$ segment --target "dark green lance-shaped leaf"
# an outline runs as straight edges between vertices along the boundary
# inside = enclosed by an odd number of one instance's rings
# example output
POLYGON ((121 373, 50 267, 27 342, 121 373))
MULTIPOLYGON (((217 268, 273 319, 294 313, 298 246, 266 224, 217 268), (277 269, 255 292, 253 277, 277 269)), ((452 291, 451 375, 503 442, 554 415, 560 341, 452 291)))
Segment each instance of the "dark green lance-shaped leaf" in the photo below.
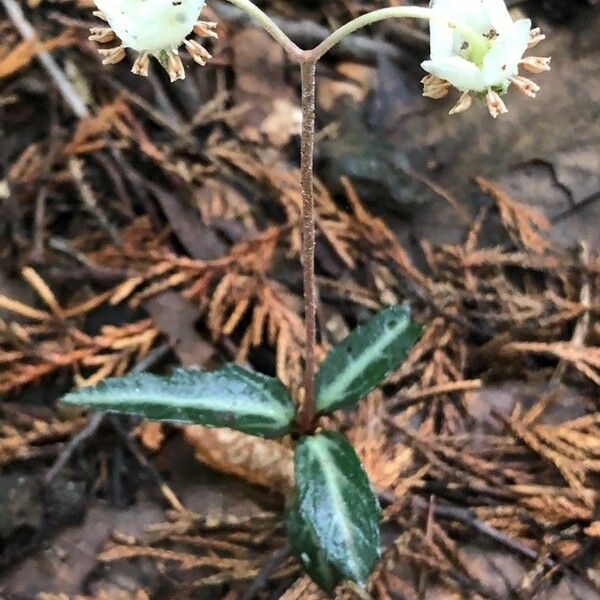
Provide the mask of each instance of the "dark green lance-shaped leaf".
MULTIPOLYGON (((345 437, 335 432, 325 432, 302 438, 296 447, 294 457, 294 468, 296 495, 296 516, 292 526, 306 532, 304 536, 306 547, 295 549, 301 558, 304 551, 311 560, 317 560, 321 553, 333 575, 334 581, 336 571, 344 578, 364 585, 379 554, 380 545, 379 524, 380 509, 366 474, 356 453, 345 437)), ((319 576, 318 584, 325 580, 325 576, 319 576)))
POLYGON ((320 412, 329 412, 351 406, 379 385, 402 361, 421 334, 422 326, 410 320, 410 309, 405 306, 394 306, 378 313, 365 324, 357 328, 344 340, 330 351, 323 362, 316 376, 316 409, 320 412))
POLYGON ((288 510, 286 514, 286 524, 290 546, 304 569, 321 588, 327 592, 331 592, 344 578, 340 572, 328 561, 323 551, 319 548, 318 543, 311 526, 303 521, 297 503, 294 503, 288 510))
POLYGON ((279 380, 229 363, 220 370, 209 372, 191 369, 177 369, 170 376, 162 377, 146 373, 131 374, 124 377, 107 379, 95 386, 81 389, 66 395, 62 402, 81 405, 94 409, 140 415, 153 420, 200 424, 213 427, 229 427, 249 434, 265 436, 279 436, 289 431, 294 418, 295 408, 293 400, 283 383, 279 380))

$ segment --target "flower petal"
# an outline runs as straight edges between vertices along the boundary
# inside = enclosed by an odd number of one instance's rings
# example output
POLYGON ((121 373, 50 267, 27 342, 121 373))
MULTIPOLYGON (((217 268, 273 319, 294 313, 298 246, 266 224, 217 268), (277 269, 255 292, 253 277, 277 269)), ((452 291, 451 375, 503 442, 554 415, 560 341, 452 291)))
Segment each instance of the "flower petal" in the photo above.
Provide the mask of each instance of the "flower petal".
POLYGON ((499 36, 495 41, 492 47, 484 58, 482 68, 483 76, 487 85, 492 86, 503 85, 517 75, 519 64, 527 48, 528 41, 531 22, 529 19, 522 19, 514 23, 509 31, 499 36))
POLYGON ((437 59, 452 56, 454 52, 454 31, 446 24, 437 20, 432 20, 430 23, 430 53, 431 59, 437 59))
POLYGON ((502 34, 512 29, 513 21, 504 0, 484 0, 485 8, 490 25, 497 33, 502 34))
MULTIPOLYGON (((430 22, 430 54, 432 59, 441 58, 451 56, 454 52, 455 38, 454 32, 445 22, 433 18, 430 22)), ((457 0, 432 0, 430 6, 434 9, 439 12, 449 16, 453 14, 453 3, 457 0)))
POLYGON ((461 0, 453 3, 453 7, 448 14, 462 21, 474 30, 482 35, 488 33, 493 26, 490 18, 491 12, 488 6, 491 0, 461 0))
POLYGON ((461 91, 484 91, 487 87, 481 71, 476 65, 460 57, 453 56, 434 60, 424 61, 421 66, 426 71, 440 78, 448 81, 455 87, 461 91))

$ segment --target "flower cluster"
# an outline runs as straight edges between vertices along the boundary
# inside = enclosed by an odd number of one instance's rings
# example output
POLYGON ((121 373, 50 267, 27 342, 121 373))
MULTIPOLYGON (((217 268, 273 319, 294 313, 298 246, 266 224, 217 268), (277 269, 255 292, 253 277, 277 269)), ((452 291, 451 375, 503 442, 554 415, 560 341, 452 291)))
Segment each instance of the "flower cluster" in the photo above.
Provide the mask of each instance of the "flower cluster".
POLYGON ((512 85, 534 99, 540 87, 528 78, 519 75, 519 66, 532 73, 539 73, 550 70, 550 58, 536 57, 524 57, 526 50, 535 46, 546 37, 537 29, 531 29, 531 21, 527 19, 513 21, 503 0, 432 0, 431 6, 442 18, 431 20, 431 57, 421 65, 429 74, 422 80, 425 96, 436 99, 445 97, 453 86, 464 93, 449 114, 466 111, 472 104, 475 97, 485 98, 490 113, 494 118, 508 111, 502 97, 512 85), (453 26, 453 22, 464 23, 465 27, 453 26), (460 22, 452 20, 460 17, 460 22))
POLYGON ((204 6, 204 0, 94 0, 98 10, 94 14, 108 23, 108 27, 97 27, 92 29, 90 39, 103 44, 119 39, 121 44, 115 47, 99 49, 104 64, 114 64, 125 58, 125 48, 130 48, 138 53, 132 69, 135 74, 147 76, 151 56, 156 57, 168 73, 172 81, 185 78, 185 72, 178 50, 183 44, 195 62, 204 65, 211 56, 203 46, 193 39, 187 39, 192 32, 202 37, 218 37, 215 31, 216 23, 197 20, 204 6))

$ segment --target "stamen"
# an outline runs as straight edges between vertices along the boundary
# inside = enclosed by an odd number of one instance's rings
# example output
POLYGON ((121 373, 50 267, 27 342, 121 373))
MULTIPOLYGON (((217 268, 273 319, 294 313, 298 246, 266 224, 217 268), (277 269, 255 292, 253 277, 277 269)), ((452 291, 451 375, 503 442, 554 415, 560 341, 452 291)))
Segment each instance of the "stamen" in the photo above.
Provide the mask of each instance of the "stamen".
POLYGON ((429 74, 422 79, 421 82, 424 88, 423 92, 423 96, 435 99, 440 99, 446 96, 449 92, 451 88, 450 82, 433 75, 429 74))
POLYGON ((450 115, 461 113, 467 110, 472 106, 473 102, 473 96, 468 92, 464 92, 458 102, 449 112, 450 115))
POLYGON ((90 33, 91 35, 87 38, 91 41, 99 43, 107 43, 113 41, 116 37, 114 31, 109 27, 95 27, 90 29, 90 33))
POLYGON ((218 35, 216 31, 216 28, 218 24, 214 22, 202 21, 198 20, 195 24, 193 28, 194 33, 200 36, 204 37, 208 37, 217 39, 218 35))
POLYGON ((126 56, 125 50, 123 46, 119 46, 114 48, 108 49, 98 49, 98 53, 103 57, 102 64, 106 65, 111 64, 115 64, 123 60, 126 56))
POLYGON ((449 91, 450 91, 451 87, 450 85, 441 85, 439 86, 426 88, 423 92, 423 96, 433 99, 439 99, 443 98, 448 95, 449 91))
POLYGON ((521 91, 528 96, 532 98, 536 98, 536 94, 542 88, 535 83, 527 78, 520 76, 518 76, 512 79, 512 83, 521 91))
POLYGON ((537 74, 551 70, 551 57, 526 57, 522 59, 521 64, 528 72, 532 73, 537 74))
POLYGON ((148 53, 141 53, 136 59, 133 65, 131 70, 134 74, 142 76, 148 76, 149 68, 150 61, 148 53))
POLYGON ((180 57, 175 51, 167 52, 167 57, 163 61, 161 58, 161 63, 167 72, 170 78, 170 81, 173 82, 177 80, 181 80, 185 79, 185 70, 182 61, 180 57))
POLYGON ((490 113, 493 118, 497 118, 501 114, 506 114, 508 111, 507 107, 498 93, 492 90, 488 90, 486 97, 486 101, 488 109, 490 113))
POLYGON ((184 43, 190 55, 196 63, 204 66, 206 63, 212 56, 201 44, 194 40, 184 40, 184 43))
POLYGON ((545 35, 541 33, 541 29, 539 27, 531 30, 529 34, 529 38, 528 47, 530 49, 534 47, 542 41, 546 39, 545 35))

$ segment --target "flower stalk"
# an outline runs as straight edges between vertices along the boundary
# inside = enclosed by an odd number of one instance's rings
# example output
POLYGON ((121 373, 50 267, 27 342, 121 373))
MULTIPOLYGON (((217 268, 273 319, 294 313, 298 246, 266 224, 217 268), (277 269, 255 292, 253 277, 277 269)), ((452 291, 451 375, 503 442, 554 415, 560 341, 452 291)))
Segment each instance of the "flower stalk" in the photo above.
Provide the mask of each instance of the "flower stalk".
POLYGON ((302 96, 301 164, 301 181, 303 204, 303 243, 302 254, 306 340, 305 344, 304 397, 298 413, 297 422, 301 430, 309 431, 315 416, 314 379, 316 364, 316 312, 317 294, 315 276, 315 210, 313 176, 314 154, 316 67, 315 60, 303 60, 301 64, 302 96))
POLYGON ((450 17, 431 8, 412 6, 398 6, 372 11, 354 19, 338 29, 311 51, 314 59, 318 60, 348 36, 363 28, 383 20, 405 18, 422 19, 430 21, 439 20, 458 32, 476 48, 482 47, 484 41, 481 36, 466 24, 459 20, 450 17))
POLYGON ((297 46, 281 29, 270 17, 250 0, 227 0, 232 4, 247 14, 256 21, 282 46, 289 56, 297 62, 303 58, 304 51, 297 46))

